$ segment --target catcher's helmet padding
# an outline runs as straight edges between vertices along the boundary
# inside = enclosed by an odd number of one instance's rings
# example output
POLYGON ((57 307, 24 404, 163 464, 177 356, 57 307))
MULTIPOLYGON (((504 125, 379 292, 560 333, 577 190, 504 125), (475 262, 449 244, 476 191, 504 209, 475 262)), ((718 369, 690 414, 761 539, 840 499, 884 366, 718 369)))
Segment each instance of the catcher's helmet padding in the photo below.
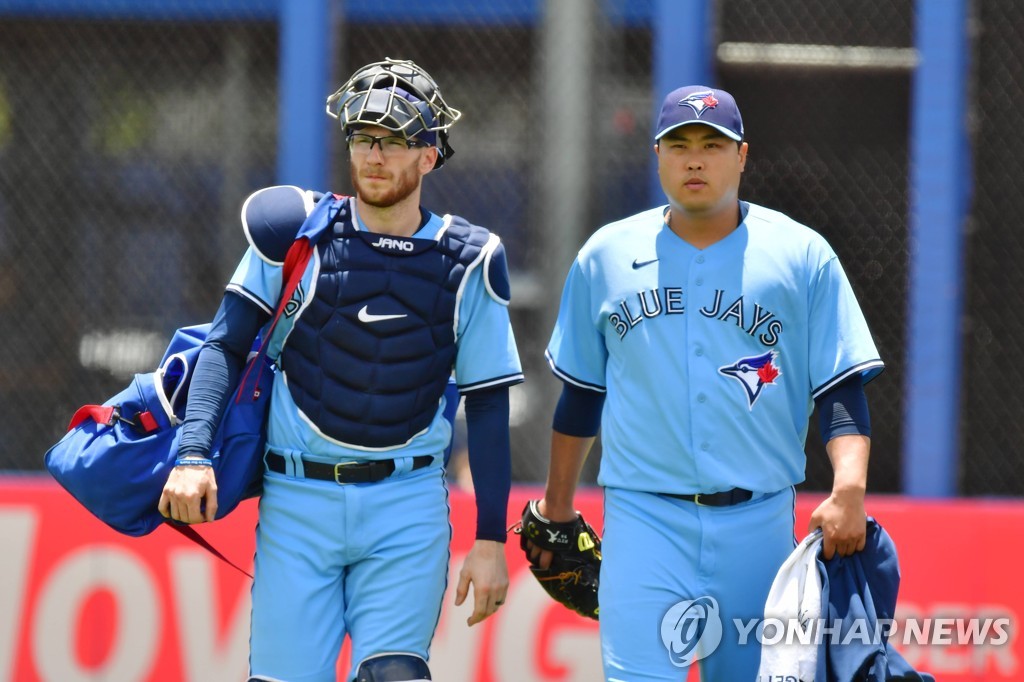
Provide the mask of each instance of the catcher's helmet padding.
POLYGON ((378 125, 410 137, 416 137, 437 146, 439 153, 435 168, 439 167, 454 153, 448 142, 448 130, 461 116, 461 112, 448 106, 444 100, 436 83, 428 73, 413 62, 388 58, 384 61, 370 64, 356 71, 347 82, 327 99, 327 113, 338 119, 346 134, 357 125, 378 125))

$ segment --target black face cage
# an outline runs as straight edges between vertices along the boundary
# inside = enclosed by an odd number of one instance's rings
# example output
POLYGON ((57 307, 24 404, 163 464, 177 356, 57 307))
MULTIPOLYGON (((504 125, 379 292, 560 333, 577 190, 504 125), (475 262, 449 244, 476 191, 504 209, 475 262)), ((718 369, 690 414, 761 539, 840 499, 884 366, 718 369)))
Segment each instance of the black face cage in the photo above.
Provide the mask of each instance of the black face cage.
POLYGON ((326 106, 327 114, 339 120, 343 129, 347 131, 353 124, 379 125, 411 137, 427 132, 436 132, 439 153, 435 168, 440 167, 454 152, 448 142, 448 131, 462 116, 461 112, 449 106, 444 100, 436 83, 428 73, 412 61, 387 58, 383 61, 373 63, 359 69, 335 92, 327 98, 326 106), (419 100, 413 103, 393 90, 397 87, 419 100))

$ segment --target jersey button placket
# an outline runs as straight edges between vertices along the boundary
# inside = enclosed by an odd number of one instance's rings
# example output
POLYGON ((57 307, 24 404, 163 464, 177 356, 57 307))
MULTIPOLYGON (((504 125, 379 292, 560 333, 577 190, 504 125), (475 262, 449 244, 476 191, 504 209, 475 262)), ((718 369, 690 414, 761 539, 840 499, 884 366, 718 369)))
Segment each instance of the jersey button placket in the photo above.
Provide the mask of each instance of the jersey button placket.
MULTIPOLYGON (((691 440, 694 463, 698 481, 703 478, 704 465, 703 460, 710 453, 711 447, 707 432, 709 421, 707 395, 699 389, 704 387, 703 382, 697 378, 706 376, 708 371, 705 353, 708 344, 706 320, 699 314, 701 296, 690 296, 691 308, 686 312, 692 315, 690 322, 695 333, 690 336, 695 340, 691 347, 690 377, 689 390, 692 421, 691 440)), ((689 290, 694 291, 704 283, 703 266, 706 261, 705 255, 701 253, 693 257, 689 280, 689 290)))

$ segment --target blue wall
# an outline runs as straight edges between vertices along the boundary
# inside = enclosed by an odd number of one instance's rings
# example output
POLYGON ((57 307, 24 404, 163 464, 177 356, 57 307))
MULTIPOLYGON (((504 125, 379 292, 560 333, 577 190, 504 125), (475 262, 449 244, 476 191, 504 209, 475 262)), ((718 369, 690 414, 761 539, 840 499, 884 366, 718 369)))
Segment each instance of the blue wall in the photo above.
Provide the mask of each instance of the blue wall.
POLYGON ((908 330, 905 356, 903 488, 910 495, 944 497, 956 495, 959 445, 959 406, 962 362, 961 323, 964 285, 963 232, 970 199, 971 158, 967 130, 968 55, 967 0, 917 0, 915 41, 920 57, 914 79, 911 122, 910 235, 908 330))

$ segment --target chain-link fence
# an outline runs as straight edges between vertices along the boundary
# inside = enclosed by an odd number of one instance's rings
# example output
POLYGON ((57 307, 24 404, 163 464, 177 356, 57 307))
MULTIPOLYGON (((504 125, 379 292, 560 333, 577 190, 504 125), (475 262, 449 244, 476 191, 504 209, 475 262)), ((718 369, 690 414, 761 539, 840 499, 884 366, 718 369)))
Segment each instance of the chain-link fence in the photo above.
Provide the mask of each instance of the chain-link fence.
POLYGON ((979 0, 975 5, 973 90, 962 94, 965 105, 973 115, 974 202, 967 246, 964 345, 964 389, 962 395, 960 491, 965 494, 1024 494, 1024 461, 1016 456, 1024 440, 1024 392, 1024 363, 1024 278, 1024 233, 1017 227, 1017 216, 1024 212, 1024 144, 1017 133, 1024 106, 1024 43, 1020 38, 1024 17, 1024 4, 1013 0, 979 0))
POLYGON ((82 404, 101 401, 119 390, 132 372, 152 369, 175 327, 210 319, 216 306, 229 262, 237 259, 245 244, 237 219, 240 198, 256 186, 274 183, 277 33, 273 23, 38 21, 0 20, 0 273, 0 317, 4 325, 0 396, 4 413, 0 467, 40 468, 43 451, 59 438, 69 416, 82 404))
MULTIPOLYGON (((35 469, 75 408, 116 392, 130 373, 152 368, 173 328, 211 318, 226 280, 245 247, 237 212, 247 193, 276 181, 278 26, 263 15, 247 18, 234 13, 229 21, 4 19, 0 23, 0 313, 3 325, 0 401, 6 418, 0 434, 0 468, 35 469)), ((588 94, 591 136, 586 226, 578 236, 545 219, 540 178, 547 163, 564 151, 541 134, 548 117, 541 107, 547 57, 543 16, 527 21, 488 16, 487 3, 465 3, 468 15, 445 21, 396 23, 395 16, 341 15, 337 21, 335 81, 363 64, 388 56, 415 59, 441 83, 448 101, 466 113, 452 134, 455 158, 425 181, 424 202, 438 212, 453 212, 499 232, 508 247, 514 278, 513 320, 528 381, 513 391, 514 475, 523 481, 543 479, 551 411, 559 386, 542 361, 560 281, 569 265, 550 244, 560 236, 577 244, 597 226, 649 206, 650 127, 658 94, 651 92, 652 28, 630 2, 601 3, 590 18, 592 87, 588 94)), ((907 150, 911 69, 897 57, 912 46, 912 0, 784 1, 720 0, 716 5, 717 81, 738 95, 752 148, 741 194, 784 212, 824 233, 844 262, 889 369, 868 390, 874 427, 871 490, 898 492, 907 260, 907 150), (741 57, 751 44, 873 47, 884 58, 856 65, 805 56, 773 63, 741 57)), ((1006 252, 1022 248, 1006 204, 1021 158, 1013 153, 1013 117, 1020 109, 1021 47, 1013 35, 1022 11, 1010 0, 980 2, 979 88, 1000 107, 979 106, 977 220, 971 250, 965 406, 964 492, 1024 492, 1024 478, 1007 465, 1015 433, 1014 333, 1024 331, 1016 271, 1006 252)), ((831 469, 813 428, 808 440, 810 489, 827 488, 831 469)), ((338 134, 332 136, 331 190, 350 191, 346 158, 338 134)))
MULTIPOLYGON (((740 96, 751 150, 741 195, 786 213, 825 235, 844 264, 871 328, 887 370, 867 388, 872 418, 872 458, 868 489, 878 492, 900 491, 901 393, 907 294, 907 194, 910 69, 895 57, 912 45, 912 0, 845 1, 830 3, 802 0, 766 5, 755 0, 729 0, 720 3, 719 73, 723 87, 740 96), (765 59, 757 52, 750 60, 730 60, 734 44, 759 45, 803 45, 784 59, 765 59), (823 46, 874 47, 862 64, 853 64, 823 46)), ((813 420, 807 443, 809 488, 830 489, 831 467, 813 420)))

